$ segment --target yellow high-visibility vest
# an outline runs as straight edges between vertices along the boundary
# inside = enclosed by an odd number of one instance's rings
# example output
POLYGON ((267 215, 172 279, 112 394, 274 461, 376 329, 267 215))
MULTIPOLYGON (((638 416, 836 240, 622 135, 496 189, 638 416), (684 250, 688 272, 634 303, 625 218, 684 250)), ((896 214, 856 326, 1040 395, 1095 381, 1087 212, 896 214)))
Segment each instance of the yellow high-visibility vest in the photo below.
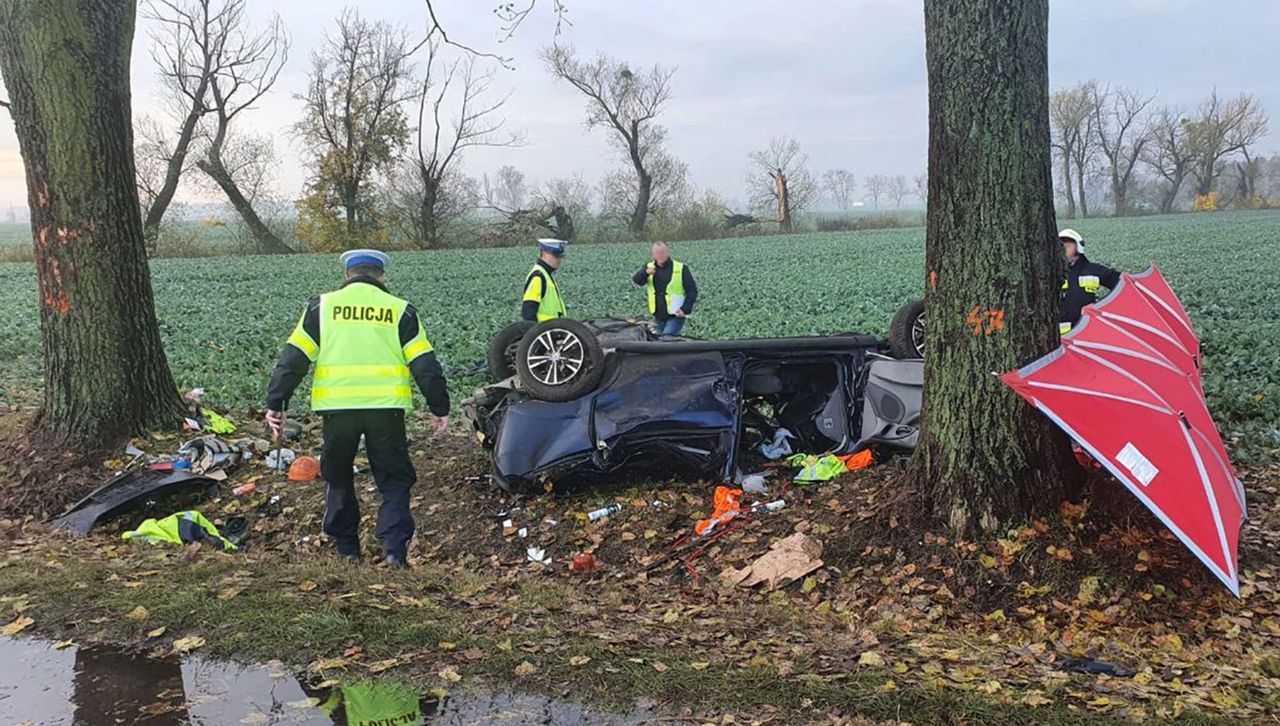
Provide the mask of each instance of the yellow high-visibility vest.
POLYGON ((315 363, 314 379, 311 392, 311 409, 317 411, 359 409, 413 409, 412 382, 408 364, 418 356, 433 351, 420 322, 415 337, 403 346, 400 340, 400 320, 409 304, 372 284, 357 282, 320 297, 320 340, 318 344, 304 331, 301 318, 289 341, 315 363))
POLYGON ((536 301, 540 303, 537 312, 537 321, 541 322, 566 316, 566 307, 560 295, 552 275, 536 263, 526 277, 525 291, 522 300, 527 301, 536 301))
MULTIPOLYGON (((671 279, 665 291, 666 308, 668 315, 673 315, 672 304, 672 297, 677 296, 683 301, 685 290, 683 283, 683 274, 684 264, 678 261, 672 260, 672 268, 671 279)), ((653 275, 649 275, 647 283, 647 292, 648 306, 650 314, 656 314, 656 289, 653 275)))

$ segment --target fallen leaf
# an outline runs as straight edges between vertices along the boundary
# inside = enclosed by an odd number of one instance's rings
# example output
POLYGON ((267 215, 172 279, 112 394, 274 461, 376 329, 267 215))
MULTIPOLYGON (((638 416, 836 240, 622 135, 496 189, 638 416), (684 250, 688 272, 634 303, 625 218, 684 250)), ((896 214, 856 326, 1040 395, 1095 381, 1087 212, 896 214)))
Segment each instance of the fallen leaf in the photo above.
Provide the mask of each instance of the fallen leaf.
POLYGON ((457 683, 462 680, 462 676, 454 669, 450 667, 447 667, 439 672, 439 676, 446 681, 452 683, 457 683))
POLYGON ((674 609, 669 609, 664 612, 662 619, 663 624, 674 624, 679 618, 678 614, 674 609))
POLYGON ((174 641, 173 646, 174 652, 181 653, 186 653, 205 645, 205 639, 200 636, 188 636, 174 641))
POLYGON ((308 668, 311 672, 321 672, 327 670, 345 669, 349 664, 347 660, 343 658, 330 658, 326 659, 320 659, 313 662, 308 668))
POLYGON ((31 626, 35 622, 33 618, 25 616, 21 616, 3 627, 0 632, 6 635, 13 635, 22 631, 31 626))
POLYGON ((395 667, 400 664, 400 660, 397 658, 392 658, 371 663, 367 667, 370 672, 377 673, 385 671, 395 667))
POLYGON ((518 677, 525 678, 533 675, 538 672, 538 668, 528 661, 522 661, 514 670, 514 674, 518 677))
POLYGON ((455 650, 457 647, 456 643, 445 641, 440 642, 438 647, 442 650, 446 651, 450 651, 455 650))
POLYGON ((68 640, 59 641, 53 646, 55 650, 64 650, 71 647, 75 644, 73 640, 67 639, 68 640))
POLYGON ((156 638, 161 636, 165 633, 167 629, 164 625, 151 630, 146 633, 147 638, 156 638))
POLYGON ((704 671, 708 669, 711 663, 708 662, 690 662, 690 668, 696 671, 704 671))
POLYGON ((222 590, 217 593, 217 599, 222 600, 228 600, 236 597, 242 592, 242 588, 235 587, 231 587, 222 590))
POLYGON ((569 659, 569 663, 571 666, 578 667, 585 665, 591 661, 591 658, 587 656, 580 656, 574 656, 569 659))
POLYGON ((319 586, 316 582, 308 579, 299 583, 298 590, 302 592, 310 592, 316 589, 319 586))
POLYGON ((138 605, 124 616, 127 619, 134 621, 141 621, 146 619, 149 615, 149 611, 143 605, 138 605))
POLYGON ((865 651, 859 656, 858 664, 862 666, 877 667, 885 667, 885 662, 883 657, 874 651, 865 651))
POLYGON ((1033 707, 1037 707, 1047 705, 1052 703, 1051 699, 1045 697, 1041 691, 1036 690, 1032 690, 1025 695, 1021 702, 1025 705, 1033 707))
POLYGON ((652 666, 654 670, 660 673, 666 672, 670 668, 666 664, 660 661, 653 661, 652 666))

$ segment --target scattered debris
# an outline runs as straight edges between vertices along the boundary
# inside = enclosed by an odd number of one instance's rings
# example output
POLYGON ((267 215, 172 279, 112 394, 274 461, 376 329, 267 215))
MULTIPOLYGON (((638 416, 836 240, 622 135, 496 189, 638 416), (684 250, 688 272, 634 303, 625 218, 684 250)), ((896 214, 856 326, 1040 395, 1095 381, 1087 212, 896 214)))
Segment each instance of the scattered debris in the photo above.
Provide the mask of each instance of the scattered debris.
POLYGON ((594 522, 617 513, 621 512, 623 508, 621 504, 615 503, 605 507, 588 513, 588 520, 594 522))
POLYGON ((289 481, 306 482, 315 481, 320 475, 320 468, 318 459, 311 456, 297 456, 288 467, 288 477, 289 481))
POLYGON ((740 569, 728 568, 721 574, 727 581, 742 587, 751 587, 764 582, 769 590, 799 579, 823 566, 821 558, 823 547, 821 542, 802 533, 796 533, 772 544, 771 549, 748 566, 740 569))
POLYGON ((532 546, 526 550, 528 561, 545 565, 549 565, 551 561, 547 555, 545 549, 532 546))
POLYGON ((580 552, 573 555, 570 565, 570 571, 577 574, 586 574, 594 572, 598 569, 599 563, 592 553, 588 552, 580 552))
POLYGON ((282 470, 296 460, 296 454, 292 449, 286 448, 277 448, 268 452, 265 459, 266 467, 273 469, 282 470))

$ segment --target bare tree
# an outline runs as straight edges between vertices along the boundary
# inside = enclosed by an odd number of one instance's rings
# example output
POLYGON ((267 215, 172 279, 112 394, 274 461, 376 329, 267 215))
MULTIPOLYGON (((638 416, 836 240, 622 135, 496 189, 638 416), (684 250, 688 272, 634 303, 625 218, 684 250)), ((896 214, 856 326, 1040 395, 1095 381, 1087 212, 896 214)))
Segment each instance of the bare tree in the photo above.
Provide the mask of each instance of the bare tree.
POLYGON ((1095 90, 1096 95, 1092 106, 1098 148, 1106 161, 1106 169, 1116 216, 1127 216, 1128 202, 1135 169, 1145 147, 1151 140, 1153 131, 1146 111, 1156 96, 1121 87, 1115 89, 1095 90))
POLYGON ((492 179, 486 174, 483 179, 484 197, 488 205, 499 210, 515 210, 522 209, 525 205, 528 191, 525 176, 521 171, 510 165, 504 165, 497 170, 492 179))
MULTIPOLYGON (((644 215, 646 219, 650 216, 664 217, 672 214, 689 194, 688 171, 687 165, 671 156, 661 145, 665 131, 659 127, 649 131, 655 138, 647 143, 646 161, 649 183, 644 215)), ((642 179, 632 169, 620 168, 606 174, 599 186, 602 216, 607 219, 622 221, 634 235, 636 210, 641 208, 641 203, 646 193, 642 179)))
POLYGON ((918 174, 913 177, 913 187, 912 194, 919 199, 922 204, 927 203, 928 189, 928 179, 926 174, 918 174))
POLYGON ((889 196, 889 190, 891 183, 890 178, 884 175, 877 174, 864 177, 864 187, 875 208, 879 208, 881 198, 889 196))
MULTIPOLYGON (((255 34, 249 31, 245 0, 223 0, 221 5, 211 6, 217 0, 188 0, 199 11, 193 14, 168 2, 163 8, 180 20, 196 14, 218 18, 217 25, 193 25, 185 21, 177 24, 182 34, 168 39, 177 43, 184 35, 199 48, 206 68, 199 102, 204 114, 212 116, 213 121, 208 146, 195 164, 224 193, 251 233, 260 253, 288 253, 294 251, 260 219, 251 202, 257 191, 246 196, 224 158, 228 147, 243 143, 246 148, 236 150, 234 167, 256 187, 272 169, 265 161, 275 155, 273 149, 265 155, 263 144, 271 145, 270 139, 246 136, 242 143, 231 135, 231 123, 243 112, 253 107, 274 85, 287 59, 289 41, 278 16, 273 17, 267 27, 255 34)), ((156 50, 165 52, 165 57, 180 57, 186 50, 170 48, 157 40, 156 50)), ((166 183, 174 171, 171 160, 166 183)))
POLYGON ((417 208, 412 216, 417 242, 423 248, 435 247, 440 243, 442 210, 455 215, 460 197, 456 193, 449 199, 445 193, 446 184, 465 150, 470 148, 512 146, 522 143, 519 134, 502 134, 505 119, 499 113, 508 96, 493 99, 487 98, 494 75, 490 72, 477 72, 473 56, 447 65, 439 65, 440 43, 433 41, 427 44, 427 57, 419 101, 413 170, 416 190, 420 191, 417 208), (457 86, 456 93, 451 93, 451 86, 457 86), (456 105, 451 112, 448 105, 456 105))
POLYGON ((747 190, 752 208, 759 211, 776 211, 779 229, 784 232, 792 231, 794 214, 809 208, 818 196, 818 186, 808 166, 808 155, 802 151, 797 141, 791 137, 774 137, 767 148, 751 152, 748 157, 753 164, 747 175, 747 190))
POLYGON ((904 175, 896 175, 890 179, 888 187, 888 195, 894 200, 896 208, 901 208, 903 199, 911 194, 912 188, 904 175))
MULTIPOLYGON (((630 214, 629 229, 635 235, 642 234, 651 209, 658 164, 667 165, 668 176, 679 163, 664 150, 665 130, 655 120, 672 96, 671 80, 675 70, 655 65, 646 70, 633 71, 626 63, 602 54, 590 62, 580 60, 572 48, 558 45, 543 50, 542 57, 552 74, 570 84, 588 98, 587 128, 601 127, 612 130, 611 138, 630 165, 634 181, 626 186, 634 188, 634 205, 630 214)), ((616 178, 610 186, 616 191, 622 188, 616 178)))
POLYGON ((1075 217, 1078 202, 1081 215, 1088 216, 1088 205, 1085 186, 1097 154, 1094 107, 1097 99, 1097 82, 1091 80, 1053 93, 1050 100, 1051 143, 1061 162, 1062 187, 1068 206, 1068 216, 1075 217))
POLYGON ((855 188, 855 178, 852 172, 844 169, 837 169, 824 172, 822 176, 821 185, 828 198, 832 202, 842 211, 847 211, 851 205, 855 188))
POLYGON ((548 218, 554 221, 554 227, 550 230, 556 238, 574 242, 576 235, 575 220, 579 222, 590 215, 593 195, 591 187, 583 181, 579 174, 568 178, 548 180, 534 193, 534 201, 537 208, 545 212, 544 220, 548 218))
POLYGON ((313 193, 333 198, 344 213, 347 235, 354 235, 362 224, 372 219, 368 186, 374 174, 392 169, 410 132, 402 103, 417 94, 411 80, 414 69, 410 57, 423 43, 410 47, 404 30, 383 22, 374 23, 361 18, 356 11, 347 10, 338 19, 337 34, 327 34, 321 48, 313 52, 307 90, 297 97, 304 103, 304 117, 295 124, 295 130, 314 154, 313 193))
POLYGON ((1161 212, 1168 213, 1173 211, 1184 182, 1196 163, 1196 150, 1187 129, 1188 122, 1183 111, 1175 107, 1163 107, 1153 115, 1151 127, 1152 135, 1150 143, 1145 146, 1142 160, 1164 180, 1159 207, 1161 212))
POLYGON ((134 153, 137 172, 137 186, 142 212, 144 216, 155 203, 164 187, 173 153, 172 145, 168 130, 153 116, 143 116, 134 121, 134 153))
POLYGON ((1210 97, 1198 109, 1196 116, 1186 124, 1186 130, 1196 158, 1192 170, 1198 195, 1207 195, 1213 190, 1216 179, 1222 173, 1224 160, 1237 153, 1245 151, 1267 133, 1268 116, 1251 94, 1242 94, 1228 101, 1220 100, 1215 88, 1210 97))

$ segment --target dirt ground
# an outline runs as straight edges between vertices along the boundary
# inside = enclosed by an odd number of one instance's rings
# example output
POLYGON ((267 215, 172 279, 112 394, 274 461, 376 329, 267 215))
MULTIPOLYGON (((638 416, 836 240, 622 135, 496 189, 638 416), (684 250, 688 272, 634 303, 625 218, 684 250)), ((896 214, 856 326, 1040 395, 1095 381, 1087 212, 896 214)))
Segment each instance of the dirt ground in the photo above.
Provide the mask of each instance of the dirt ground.
MULTIPOLYGON (((419 477, 412 504, 418 524, 408 575, 469 583, 449 603, 501 603, 483 627, 498 633, 524 633, 530 654, 543 652, 522 621, 528 610, 561 618, 577 638, 607 638, 611 655, 635 662, 628 649, 642 648, 658 674, 681 662, 693 678, 705 670, 766 668, 782 683, 839 682, 853 673, 887 699, 920 687, 1036 714, 1054 709, 1084 717, 1161 720, 1191 714, 1259 722, 1280 712, 1280 593, 1274 586, 1280 555, 1280 467, 1242 471, 1251 512, 1241 540, 1242 598, 1231 597, 1157 521, 1106 480, 1094 481, 1089 501, 1063 504, 1056 518, 1028 523, 990 541, 955 541, 928 529, 917 494, 892 462, 819 485, 772 484, 766 500, 786 499, 781 512, 746 516, 712 537, 692 537, 694 523, 711 512, 714 483, 669 481, 534 498, 508 497, 489 482, 487 461, 469 437, 458 434, 412 446, 419 477), (798 531, 822 543, 821 568, 775 589, 734 587, 720 576, 728 569, 749 565, 779 540, 798 531), (573 573, 569 562, 587 552, 599 563, 594 573, 573 573), (1111 673, 1089 675, 1070 672, 1084 660, 1112 665, 1111 673), (617 502, 623 511, 596 522, 587 521, 586 512, 617 502), (529 547, 544 549, 550 563, 530 562, 529 547)), ((80 541, 47 533, 34 516, 15 517, 14 509, 38 501, 41 516, 111 474, 105 465, 55 457, 0 464, 7 559, 0 572, 3 601, 36 601, 38 594, 4 590, 31 587, 35 577, 4 577, 15 566, 47 564, 52 546, 64 557, 103 558, 126 569, 153 568, 114 543, 115 532, 137 521, 119 521, 80 541), (39 498, 23 497, 15 481, 46 488, 39 498)), ((320 532, 323 483, 288 481, 258 458, 233 473, 219 496, 198 506, 217 523, 239 514, 249 518, 252 531, 241 560, 246 568, 330 567, 330 546, 320 532), (252 481, 257 491, 242 498, 230 495, 231 488, 252 481)), ((371 564, 379 549, 372 530, 378 495, 366 473, 356 479, 364 508, 364 548, 371 564)), ((158 437, 134 443, 150 453, 173 453, 178 437, 158 437)), ((685 697, 683 707, 695 714, 733 714, 711 700, 701 706, 685 697)), ((312 427, 294 447, 300 453, 317 454, 318 434, 312 427)), ((478 658, 447 666, 493 679, 478 658)), ((7 460, 19 439, 11 422, 1 443, 7 460)), ((74 618, 55 616, 51 605, 41 622, 57 630, 74 618)), ((607 680, 609 664, 594 675, 607 680)))

